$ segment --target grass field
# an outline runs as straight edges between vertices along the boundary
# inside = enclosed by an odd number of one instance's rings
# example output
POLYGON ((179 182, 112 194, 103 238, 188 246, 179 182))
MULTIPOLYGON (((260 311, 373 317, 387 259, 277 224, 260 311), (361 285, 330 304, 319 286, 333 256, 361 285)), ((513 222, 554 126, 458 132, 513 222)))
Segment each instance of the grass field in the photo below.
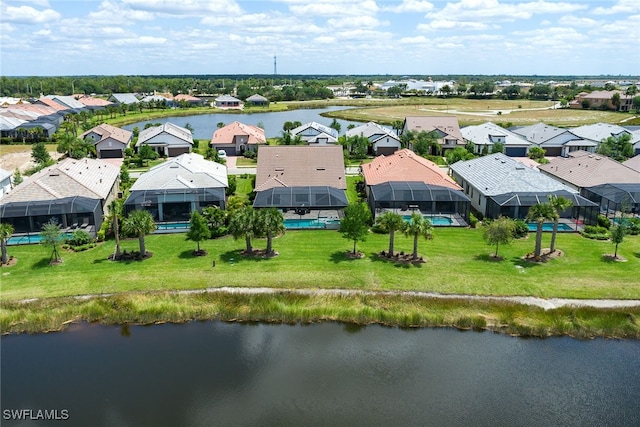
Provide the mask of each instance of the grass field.
MULTIPOLYGON (((258 286, 288 288, 339 288, 381 290, 411 290, 484 295, 526 295, 544 297, 594 298, 640 298, 640 236, 628 236, 619 248, 619 254, 629 259, 626 263, 604 261, 601 254, 614 252, 611 242, 587 240, 575 234, 558 235, 558 245, 566 255, 541 265, 524 262, 520 257, 533 250, 533 239, 523 239, 499 250, 505 261, 495 262, 488 258, 493 249, 484 243, 481 230, 468 229, 438 228, 433 241, 420 241, 420 253, 426 257, 427 263, 415 266, 398 265, 380 260, 375 254, 388 247, 388 236, 371 234, 365 243, 360 243, 357 248, 367 254, 364 259, 348 260, 343 253, 353 247, 335 231, 290 231, 274 241, 274 247, 281 255, 271 259, 244 258, 240 253, 244 243, 228 237, 204 242, 201 246, 210 252, 205 258, 190 255, 196 244, 185 240, 184 234, 147 236, 147 248, 154 256, 146 261, 113 263, 106 258, 113 250, 113 241, 106 242, 91 250, 78 253, 64 252, 62 265, 48 266, 49 252, 47 248, 36 245, 9 248, 9 253, 19 260, 15 266, 2 268, 1 299, 7 301, 18 299, 147 290, 193 289, 224 286, 258 286)), ((397 235, 396 251, 412 250, 412 239, 397 235)), ((137 251, 137 239, 124 241, 124 249, 137 251)), ((264 240, 256 240, 253 245, 258 248, 266 246, 264 240)), ((545 234, 544 244, 548 244, 549 235, 545 234)))

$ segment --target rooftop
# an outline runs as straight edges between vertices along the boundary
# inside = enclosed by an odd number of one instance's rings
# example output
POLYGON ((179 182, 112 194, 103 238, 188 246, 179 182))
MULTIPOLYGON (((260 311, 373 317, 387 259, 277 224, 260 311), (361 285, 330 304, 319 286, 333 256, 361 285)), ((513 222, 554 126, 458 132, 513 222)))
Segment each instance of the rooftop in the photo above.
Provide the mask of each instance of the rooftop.
POLYGON ((266 143, 265 131, 259 127, 245 124, 235 121, 217 130, 213 134, 211 144, 227 144, 233 142, 233 138, 237 135, 244 135, 248 136, 247 144, 262 144, 266 143))
POLYGON ((216 188, 228 186, 227 169, 224 165, 204 159, 204 157, 195 153, 186 153, 153 167, 148 172, 144 173, 139 177, 131 188, 131 191, 136 191, 160 189, 216 188))
POLYGON ((540 170, 558 178, 575 186, 581 188, 610 183, 640 183, 640 172, 639 172, 608 157, 601 155, 583 152, 579 152, 577 156, 572 152, 573 156, 565 158, 559 157, 550 161, 550 163, 537 166, 540 170))

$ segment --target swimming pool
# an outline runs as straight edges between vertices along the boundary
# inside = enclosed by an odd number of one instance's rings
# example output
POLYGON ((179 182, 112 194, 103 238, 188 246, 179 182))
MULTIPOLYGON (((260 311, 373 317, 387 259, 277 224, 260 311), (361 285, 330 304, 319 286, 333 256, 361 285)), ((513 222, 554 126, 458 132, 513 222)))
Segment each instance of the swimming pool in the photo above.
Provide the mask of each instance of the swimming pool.
MULTIPOLYGON (((7 245, 16 245, 35 244, 39 244, 43 237, 39 234, 33 234, 31 235, 22 235, 10 237, 7 241, 7 245)), ((71 237, 71 233, 64 233, 67 239, 71 237)))
POLYGON ((164 231, 185 231, 189 229, 189 223, 187 222, 168 222, 166 223, 158 223, 157 226, 157 230, 164 231))
POLYGON ((325 229, 329 228, 332 229, 336 229, 339 227, 340 221, 336 219, 284 219, 284 225, 286 229, 325 229))
MULTIPOLYGON (((437 216, 423 215, 424 218, 429 220, 433 226, 449 226, 453 224, 453 220, 451 218, 443 216, 437 216)), ((411 217, 410 215, 404 215, 403 218, 405 221, 409 221, 411 217)))
MULTIPOLYGON (((564 223, 559 223, 558 226, 558 231, 560 232, 575 231, 575 227, 574 229, 571 225, 564 223)), ((543 231, 547 232, 548 231, 553 231, 553 223, 543 223, 543 231)), ((534 231, 534 233, 537 229, 537 224, 535 223, 527 223, 527 225, 529 229, 529 231, 534 231)))

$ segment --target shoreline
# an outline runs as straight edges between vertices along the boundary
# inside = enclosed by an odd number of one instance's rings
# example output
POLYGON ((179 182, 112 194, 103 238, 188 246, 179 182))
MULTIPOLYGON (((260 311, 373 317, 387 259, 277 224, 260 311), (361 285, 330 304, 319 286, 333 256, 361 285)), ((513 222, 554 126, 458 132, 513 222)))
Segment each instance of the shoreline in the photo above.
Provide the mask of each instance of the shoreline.
POLYGON ((84 322, 108 325, 178 323, 193 321, 219 321, 303 324, 331 321, 360 325, 376 324, 401 328, 451 327, 463 330, 489 331, 523 337, 537 337, 566 336, 583 339, 600 338, 640 339, 640 300, 589 300, 554 298, 485 296, 408 291, 371 291, 340 289, 233 288, 221 287, 195 290, 148 292, 128 292, 0 302, 0 323, 2 335, 62 331, 70 324, 84 322))

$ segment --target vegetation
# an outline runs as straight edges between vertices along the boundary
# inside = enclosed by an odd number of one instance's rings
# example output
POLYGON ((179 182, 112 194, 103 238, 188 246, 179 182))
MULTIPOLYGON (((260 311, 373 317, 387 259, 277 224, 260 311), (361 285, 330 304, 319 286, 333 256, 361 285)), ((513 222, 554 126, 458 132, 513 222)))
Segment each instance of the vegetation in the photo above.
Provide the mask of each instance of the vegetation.
POLYGON ((271 256, 275 254, 272 243, 274 237, 285 232, 284 221, 284 216, 282 212, 275 208, 268 208, 264 209, 261 209, 256 212, 256 220, 258 232, 257 233, 259 236, 266 237, 267 242, 266 251, 266 256, 271 256))
POLYGON ((555 246, 556 238, 558 231, 558 227, 560 215, 562 212, 572 207, 574 202, 564 197, 551 194, 548 198, 548 203, 552 208, 554 212, 553 219, 553 229, 551 238, 550 249, 551 253, 555 252, 555 246))
POLYGON ((52 249, 52 253, 49 259, 49 264, 63 262, 59 252, 59 246, 65 241, 66 237, 62 231, 60 226, 56 220, 53 218, 43 226, 41 233, 41 244, 52 249))
POLYGON ((246 254, 252 254, 253 250, 251 240, 258 234, 257 229, 255 210, 249 206, 245 206, 234 211, 231 215, 229 226, 229 230, 234 239, 239 239, 244 238, 246 246, 245 250, 246 254))
POLYGON ((369 233, 369 226, 371 219, 371 212, 367 204, 363 202, 352 202, 344 209, 344 217, 341 219, 339 231, 342 235, 343 238, 353 241, 353 255, 357 254, 356 247, 358 241, 365 241, 369 233))
POLYGON ((141 258, 147 258, 147 253, 145 243, 145 236, 155 230, 157 226, 151 214, 145 210, 133 210, 123 222, 123 232, 127 234, 137 235, 139 242, 139 254, 141 258))
POLYGON ((14 231, 14 227, 10 224, 6 223, 0 223, 0 237, 1 259, 1 264, 8 264, 9 259, 7 249, 7 240, 10 238, 14 231))
POLYGON ((211 236, 211 232, 208 226, 205 218, 196 210, 191 214, 189 229, 186 235, 187 240, 193 241, 197 243, 197 249, 196 253, 201 255, 200 244, 201 242, 210 238, 211 236))
POLYGON ((611 240, 615 247, 614 258, 618 258, 618 247, 624 240, 625 235, 627 234, 626 230, 626 226, 622 224, 612 226, 611 233, 611 240))
POLYGON ((385 232, 389 233, 389 251, 388 249, 389 256, 393 256, 394 252, 395 232, 403 229, 405 222, 402 216, 396 213, 392 212, 385 212, 384 214, 377 218, 376 222, 385 232))
POLYGON ((403 231, 406 237, 407 236, 413 237, 413 247, 412 260, 418 260, 418 243, 420 236, 428 240, 433 240, 433 228, 431 222, 427 219, 424 218, 422 214, 415 212, 411 215, 409 220, 403 227, 403 231))
POLYGON ((484 227, 483 237, 489 245, 495 245, 494 259, 498 257, 498 249, 500 244, 506 245, 512 243, 516 229, 516 225, 513 219, 501 216, 497 219, 489 222, 484 227))
POLYGON ((625 133, 618 136, 611 136, 601 141, 597 149, 597 153, 613 158, 615 160, 622 162, 634 156, 634 149, 631 140, 631 134, 625 133))
POLYGON ((552 206, 548 203, 539 203, 530 208, 527 215, 527 220, 537 223, 534 255, 536 260, 540 258, 542 250, 542 240, 543 222, 555 219, 555 212, 552 206))

